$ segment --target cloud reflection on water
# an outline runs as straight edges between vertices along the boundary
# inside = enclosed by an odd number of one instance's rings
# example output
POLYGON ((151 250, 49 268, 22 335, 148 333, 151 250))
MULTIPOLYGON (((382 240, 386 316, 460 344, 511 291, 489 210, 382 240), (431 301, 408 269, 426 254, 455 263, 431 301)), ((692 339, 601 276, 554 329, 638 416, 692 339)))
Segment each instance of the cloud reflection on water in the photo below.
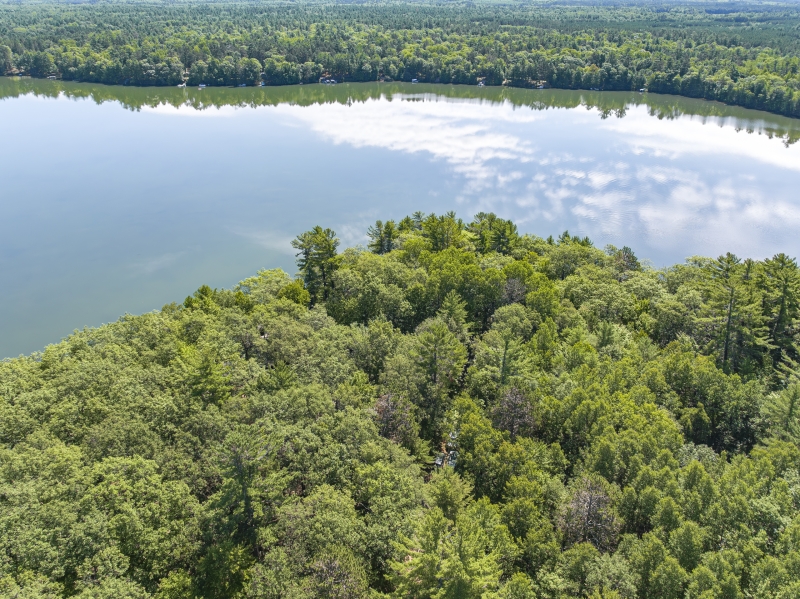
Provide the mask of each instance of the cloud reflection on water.
POLYGON ((544 117, 529 110, 514 109, 508 104, 499 105, 472 101, 437 101, 434 96, 412 100, 407 98, 390 102, 383 100, 347 105, 333 103, 304 107, 281 105, 276 109, 308 124, 311 128, 336 144, 348 144, 358 148, 373 147, 409 153, 428 153, 435 159, 445 161, 453 167, 453 171, 467 179, 470 191, 476 192, 491 187, 505 187, 509 182, 521 178, 523 174, 507 167, 511 163, 522 164, 531 161, 534 152, 530 142, 513 133, 498 131, 496 125, 501 123, 530 124, 544 117))
POLYGON ((739 130, 735 120, 684 118, 661 120, 649 115, 645 106, 630 106, 623 118, 600 118, 597 109, 559 109, 541 112, 504 103, 447 100, 433 96, 372 100, 351 105, 330 104, 302 107, 283 105, 276 108, 336 144, 348 144, 357 148, 379 148, 396 152, 428 154, 432 160, 445 162, 458 191, 455 198, 462 217, 484 209, 514 218, 527 230, 552 232, 554 225, 592 236, 598 245, 628 243, 663 263, 682 258, 682 252, 714 254, 729 250, 757 257, 784 250, 800 223, 800 201, 794 192, 800 182, 800 147, 786 147, 781 139, 739 130))

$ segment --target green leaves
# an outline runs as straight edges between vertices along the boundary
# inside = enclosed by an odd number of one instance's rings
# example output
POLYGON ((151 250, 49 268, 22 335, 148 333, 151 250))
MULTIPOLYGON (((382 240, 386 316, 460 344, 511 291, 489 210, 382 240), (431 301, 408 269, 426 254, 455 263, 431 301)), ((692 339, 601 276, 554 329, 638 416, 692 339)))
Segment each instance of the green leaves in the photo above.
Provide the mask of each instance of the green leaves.
POLYGON ((292 247, 298 250, 297 257, 297 263, 304 280, 305 287, 311 296, 312 304, 327 300, 332 284, 331 277, 337 266, 336 257, 339 241, 332 230, 316 226, 312 230, 299 235, 292 243, 292 247))
POLYGON ((499 586, 501 547, 476 518, 477 514, 468 510, 455 522, 448 520, 437 507, 427 512, 420 522, 413 538, 401 538, 397 548, 402 560, 391 564, 394 571, 392 579, 398 596, 437 599, 484 599, 499 586))
POLYGON ((334 232, 318 227, 297 238, 304 281, 294 281, 281 271, 263 271, 229 291, 202 287, 181 305, 80 332, 34 356, 0 364, 0 594, 23 597, 202 599, 366 598, 371 595, 424 598, 740 599, 745 596, 787 599, 796 593, 800 522, 800 392, 793 377, 797 294, 794 262, 781 255, 765 262, 696 259, 659 273, 642 268, 626 250, 604 253, 565 233, 556 243, 523 234, 501 248, 497 231, 511 232, 506 221, 484 214, 467 227, 453 216, 416 215, 401 220, 400 233, 383 253, 338 249, 334 232))
MULTIPOLYGON (((754 8, 722 15, 677 6, 664 9, 641 6, 586 7, 549 6, 544 9, 521 6, 439 7, 371 6, 355 12, 344 7, 244 6, 232 5, 210 12, 195 6, 135 6, 94 6, 90 12, 68 6, 24 7, 1 16, 0 75, 15 71, 39 77, 57 73, 66 80, 132 85, 174 85, 182 83, 187 70, 189 85, 250 85, 262 82, 278 85, 318 82, 321 77, 352 81, 404 80, 475 85, 479 79, 486 85, 629 91, 645 88, 661 94, 681 94, 794 116, 799 116, 797 46, 794 37, 783 35, 797 26, 797 16, 791 9, 774 12, 754 8)), ((513 223, 502 223, 480 239, 482 247, 507 254, 514 246, 513 223)), ((490 219, 480 215, 477 224, 490 219)))
POLYGON ((762 406, 762 414, 767 434, 781 440, 790 441, 800 445, 800 384, 794 382, 788 387, 781 391, 770 394, 762 406))
POLYGON ((368 246, 371 251, 377 254, 384 254, 390 252, 396 248, 400 232, 396 226, 394 221, 390 220, 385 223, 379 220, 368 229, 368 235, 370 239, 368 246))

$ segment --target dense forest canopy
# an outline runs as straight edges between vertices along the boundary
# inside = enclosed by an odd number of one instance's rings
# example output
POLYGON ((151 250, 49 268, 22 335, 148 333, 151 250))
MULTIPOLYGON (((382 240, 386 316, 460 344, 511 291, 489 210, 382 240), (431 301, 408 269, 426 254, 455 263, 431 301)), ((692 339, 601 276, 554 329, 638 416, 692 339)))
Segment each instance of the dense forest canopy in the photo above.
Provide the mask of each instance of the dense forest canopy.
POLYGON ((267 269, 226 291, 202 287, 181 304, 81 332, 30 356, 0 362, 0 591, 1 597, 106 599, 277 598, 642 599, 790 599, 800 595, 800 345, 800 275, 796 261, 782 254, 763 260, 694 257, 669 269, 649 269, 628 247, 597 249, 590 240, 564 233, 555 240, 520 234, 513 223, 483 212, 467 224, 454 216, 419 214, 370 226, 368 247, 342 249, 334 231, 319 226, 296 237, 299 278, 267 269))
POLYGON ((529 5, 368 4, 362 5, 330 4, 209 3, 0 4, 0 72, 80 81, 133 85, 236 85, 313 83, 323 78, 352 81, 391 80, 603 90, 646 90, 715 100, 800 117, 800 8, 797 4, 707 3, 699 2, 632 5, 535 4, 529 5))

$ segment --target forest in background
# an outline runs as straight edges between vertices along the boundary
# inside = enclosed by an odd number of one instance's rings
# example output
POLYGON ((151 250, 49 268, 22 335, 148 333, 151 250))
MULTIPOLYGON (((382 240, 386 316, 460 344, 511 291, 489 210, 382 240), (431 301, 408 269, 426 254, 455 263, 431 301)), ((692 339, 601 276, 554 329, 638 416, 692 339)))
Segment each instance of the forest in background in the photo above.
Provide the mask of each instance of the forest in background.
POLYGON ((0 72, 122 85, 237 85, 317 83, 321 78, 358 82, 388 80, 606 90, 646 90, 714 100, 795 117, 800 116, 800 9, 797 4, 713 3, 694 2, 635 5, 534 4, 530 5, 361 4, 194 3, 0 4, 0 72))
POLYGON ((0 361, 0 596, 17 598, 146 599, 316 598, 515 599, 792 599, 800 594, 800 407, 799 365, 800 274, 795 260, 782 254, 763 260, 694 257, 667 269, 649 269, 628 247, 596 249, 588 238, 522 236, 512 222, 482 212, 467 224, 456 216, 419 214, 370 226, 368 246, 341 250, 335 232, 318 226, 295 238, 299 277, 267 269, 225 291, 203 286, 181 304, 80 332, 33 355, 0 361))

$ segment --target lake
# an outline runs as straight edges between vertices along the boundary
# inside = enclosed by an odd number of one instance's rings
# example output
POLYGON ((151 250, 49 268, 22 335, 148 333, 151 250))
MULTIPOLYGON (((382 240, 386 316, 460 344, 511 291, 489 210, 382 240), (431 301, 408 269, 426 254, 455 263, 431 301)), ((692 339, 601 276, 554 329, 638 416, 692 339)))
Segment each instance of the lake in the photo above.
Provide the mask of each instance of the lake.
POLYGON ((626 244, 655 267, 680 262, 690 255, 716 255, 730 250, 743 257, 764 258, 779 252, 800 254, 800 124, 797 120, 691 99, 646 94, 379 83, 232 89, 129 88, 0 77, 0 176, 0 357, 33 352, 83 326, 96 326, 127 313, 141 313, 184 298, 202 284, 227 288, 262 268, 280 267, 295 273, 291 238, 317 224, 335 229, 345 247, 366 242, 366 228, 377 219, 400 218, 417 210, 441 213, 452 209, 466 221, 481 210, 514 219, 521 231, 546 236, 564 232, 589 236, 597 246, 626 244))

